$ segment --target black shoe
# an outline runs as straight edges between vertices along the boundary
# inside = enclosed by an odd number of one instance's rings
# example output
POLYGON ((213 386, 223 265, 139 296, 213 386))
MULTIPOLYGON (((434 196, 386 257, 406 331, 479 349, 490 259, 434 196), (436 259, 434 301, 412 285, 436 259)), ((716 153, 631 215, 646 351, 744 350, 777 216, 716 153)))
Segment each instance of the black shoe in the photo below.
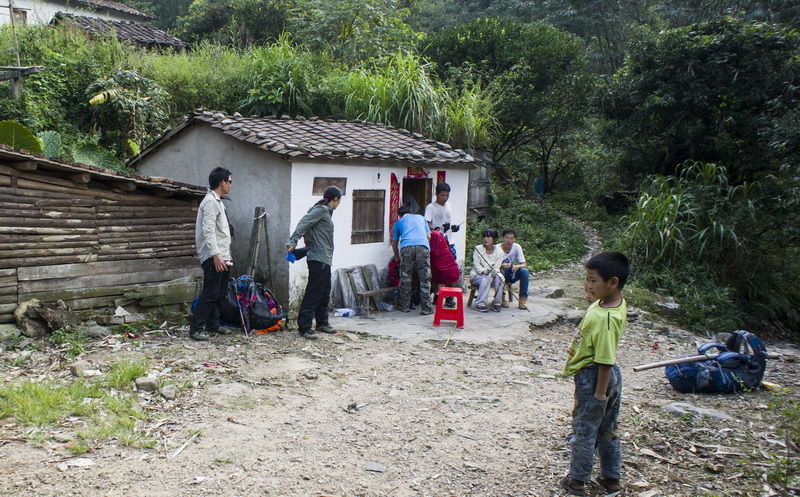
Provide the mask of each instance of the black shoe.
POLYGON ((429 315, 433 313, 433 310, 429 307, 427 308, 423 308, 420 313, 422 315, 429 315))
POLYGON ((406 307, 407 308, 402 308, 402 307, 398 309, 400 312, 406 313, 409 313, 411 309, 406 307))
POLYGON ((209 329, 205 330, 209 333, 211 333, 223 335, 228 335, 232 333, 233 331, 230 327, 224 326, 219 326, 219 327, 211 329, 209 329))
POLYGON ((324 325, 326 326, 317 327, 315 331, 330 334, 335 334, 338 332, 334 328, 329 325, 324 325))
POLYGON ((455 297, 445 297, 444 307, 445 306, 451 308, 455 308, 456 306, 456 301, 455 297))
POLYGON ((304 338, 311 340, 316 340, 318 337, 316 333, 312 330, 308 330, 306 331, 300 331, 300 335, 304 338))
POLYGON ((209 341, 209 337, 206 333, 201 331, 202 332, 190 332, 190 339, 194 340, 195 341, 209 341))

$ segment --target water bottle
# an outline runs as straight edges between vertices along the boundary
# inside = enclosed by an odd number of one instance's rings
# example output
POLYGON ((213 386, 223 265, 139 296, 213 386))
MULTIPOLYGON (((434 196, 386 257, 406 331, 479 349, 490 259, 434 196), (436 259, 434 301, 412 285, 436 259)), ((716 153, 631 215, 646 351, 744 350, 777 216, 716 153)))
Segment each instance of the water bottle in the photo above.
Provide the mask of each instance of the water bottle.
POLYGON ((356 314, 354 310, 350 308, 337 308, 335 309, 334 310, 334 316, 337 317, 348 317, 353 316, 356 314))
POLYGON ((391 311, 393 310, 393 306, 392 305, 385 302, 381 302, 380 304, 380 308, 385 311, 391 311))

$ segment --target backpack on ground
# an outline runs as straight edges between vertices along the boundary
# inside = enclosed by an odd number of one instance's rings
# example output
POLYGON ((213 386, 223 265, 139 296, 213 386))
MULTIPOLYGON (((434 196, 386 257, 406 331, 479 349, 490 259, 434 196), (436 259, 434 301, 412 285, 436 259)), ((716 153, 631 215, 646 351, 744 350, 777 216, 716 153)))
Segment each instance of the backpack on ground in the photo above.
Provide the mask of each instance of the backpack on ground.
POLYGON ((283 329, 283 323, 286 318, 287 313, 278 302, 273 293, 268 289, 259 283, 251 282, 248 286, 243 298, 247 303, 249 322, 249 328, 260 334, 281 330, 283 329))
POLYGON ((733 332, 724 345, 712 342, 701 345, 698 349, 698 354, 704 355, 714 348, 720 351, 717 355, 705 361, 668 365, 664 372, 673 388, 682 393, 732 393, 757 388, 761 383, 766 367, 767 353, 763 342, 755 335, 743 330, 738 330, 733 332))

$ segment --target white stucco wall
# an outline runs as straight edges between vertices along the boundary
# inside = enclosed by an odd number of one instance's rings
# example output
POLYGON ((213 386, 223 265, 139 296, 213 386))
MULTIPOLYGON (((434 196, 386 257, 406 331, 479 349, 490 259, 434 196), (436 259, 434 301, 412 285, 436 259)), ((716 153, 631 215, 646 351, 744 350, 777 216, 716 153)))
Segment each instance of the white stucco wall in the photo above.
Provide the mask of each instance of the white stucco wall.
MULTIPOLYGON (((61 12, 107 20, 130 21, 145 22, 148 20, 139 16, 134 16, 117 11, 99 8, 95 10, 91 9, 87 6, 79 5, 64 1, 28 0, 11 0, 15 8, 27 11, 27 24, 45 24, 49 23, 57 12, 61 12)), ((10 23, 10 12, 8 8, 0 8, 0 25, 10 23)), ((3 5, 8 5, 8 2, 2 2, 3 5)))
MULTIPOLYGON (((391 173, 395 174, 401 184, 407 171, 407 164, 356 163, 352 165, 328 164, 306 161, 300 161, 293 164, 291 184, 291 229, 286 235, 287 240, 301 218, 322 196, 312 196, 314 177, 347 177, 346 194, 333 216, 335 245, 332 269, 371 264, 375 264, 379 270, 384 270, 392 256, 389 222, 391 173), (353 214, 352 191, 362 189, 386 189, 384 212, 384 242, 350 245, 353 214)), ((453 224, 458 224, 467 219, 467 194, 469 183, 469 169, 426 168, 435 184, 436 170, 446 170, 446 182, 451 186, 450 200, 453 224)), ((289 293, 291 301, 299 300, 305 288, 308 272, 306 261, 303 259, 291 265, 289 279, 289 293)), ((463 266, 466 222, 459 232, 449 235, 450 241, 456 245, 459 264, 463 266)))

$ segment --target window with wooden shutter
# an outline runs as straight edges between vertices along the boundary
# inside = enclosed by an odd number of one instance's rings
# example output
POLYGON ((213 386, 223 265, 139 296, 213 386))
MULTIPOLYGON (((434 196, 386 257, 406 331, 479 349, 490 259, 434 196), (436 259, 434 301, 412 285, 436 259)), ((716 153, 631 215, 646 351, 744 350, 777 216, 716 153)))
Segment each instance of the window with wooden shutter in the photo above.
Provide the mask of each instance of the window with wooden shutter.
POLYGON ((356 244, 382 242, 384 241, 384 228, 385 194, 385 190, 353 190, 352 195, 353 208, 352 225, 351 244, 356 244))

